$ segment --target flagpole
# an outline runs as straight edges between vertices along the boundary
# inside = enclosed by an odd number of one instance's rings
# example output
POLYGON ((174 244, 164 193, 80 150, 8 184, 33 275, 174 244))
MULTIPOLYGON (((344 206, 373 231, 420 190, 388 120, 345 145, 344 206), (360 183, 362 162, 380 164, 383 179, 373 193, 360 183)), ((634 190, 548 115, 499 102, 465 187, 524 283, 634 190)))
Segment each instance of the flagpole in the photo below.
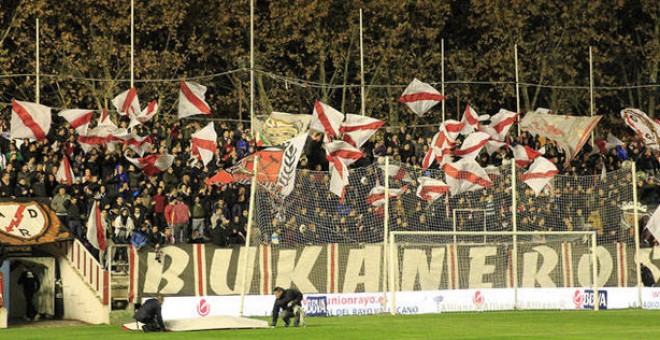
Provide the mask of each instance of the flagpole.
POLYGON ((134 0, 131 0, 131 7, 130 22, 131 20, 130 29, 130 45, 131 43, 130 52, 130 86, 133 87, 134 85, 134 0))
POLYGON ((517 309, 518 299, 518 262, 517 225, 517 179, 516 164, 515 159, 511 159, 511 173, 512 201, 512 229, 513 233, 512 238, 512 243, 511 270, 512 272, 510 277, 513 277, 514 301, 514 309, 517 309))
MULTIPOLYGON (((593 67, 592 48, 593 47, 589 46, 589 66, 590 88, 590 116, 593 117, 594 115, 594 98, 593 77, 593 67)), ((594 135, 595 137, 594 129, 591 133, 591 142, 592 148, 594 145, 594 135)))
POLYGON ((35 101, 38 105, 40 102, 40 27, 39 18, 37 18, 36 21, 36 57, 35 55, 36 61, 36 78, 35 101))
MULTIPOLYGON (((444 50, 444 39, 441 39, 441 93, 444 99, 445 95, 445 70, 444 63, 445 59, 444 50)), ((445 120, 445 100, 443 99, 441 103, 442 113, 442 121, 444 124, 445 120)))
POLYGON ((383 241, 383 274, 382 272, 383 280, 383 290, 384 294, 383 305, 383 311, 385 311, 387 306, 387 293, 388 291, 387 286, 388 282, 387 278, 388 270, 387 272, 388 264, 387 257, 389 230, 389 175, 390 177, 389 168, 389 156, 385 156, 385 160, 384 183, 385 184, 384 197, 384 218, 383 222, 384 224, 383 228, 384 232, 383 241))
POLYGON ((516 92, 516 112, 518 113, 517 120, 517 132, 518 136, 519 136, 521 132, 519 123, 520 121, 520 116, 521 110, 520 105, 519 84, 519 78, 518 57, 518 53, 517 44, 514 44, 514 56, 515 70, 516 92))
POLYGON ((250 120, 251 124, 250 128, 253 141, 256 143, 255 136, 254 98, 254 0, 250 0, 250 120))
POLYGON ((364 116, 366 111, 365 106, 365 96, 364 79, 365 81, 364 72, 364 66, 363 43, 363 33, 362 14, 362 10, 360 7, 359 14, 359 19, 360 47, 360 56, 361 88, 361 115, 364 116))
POLYGON ((258 183, 258 170, 259 156, 255 154, 254 157, 253 168, 253 177, 251 183, 249 203, 247 227, 245 238, 245 248, 244 246, 245 254, 243 260, 243 271, 241 288, 240 309, 240 316, 244 316, 244 306, 245 294, 249 293, 247 285, 247 277, 249 261, 251 236, 252 232, 255 206, 255 195, 258 183))

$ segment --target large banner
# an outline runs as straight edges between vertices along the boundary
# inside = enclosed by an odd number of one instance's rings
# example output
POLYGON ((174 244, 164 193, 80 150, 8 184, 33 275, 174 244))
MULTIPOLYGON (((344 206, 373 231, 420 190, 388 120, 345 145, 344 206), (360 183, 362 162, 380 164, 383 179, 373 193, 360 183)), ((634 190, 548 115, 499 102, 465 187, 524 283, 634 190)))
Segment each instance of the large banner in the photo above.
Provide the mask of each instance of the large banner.
POLYGON ((29 202, 0 202, 0 244, 4 245, 19 246, 34 245, 47 243, 70 238, 69 232, 61 230, 61 222, 54 212, 46 205, 31 201, 29 202))
POLYGON ((280 145, 289 140, 307 131, 312 116, 303 114, 293 114, 278 112, 272 112, 269 116, 261 115, 256 117, 254 124, 255 132, 259 146, 275 146, 280 145))
POLYGON ((519 125, 521 130, 530 132, 534 136, 539 135, 547 138, 556 141, 566 155, 566 165, 577 154, 589 138, 592 132, 601 118, 601 116, 585 117, 579 117, 549 114, 537 112, 528 112, 520 122, 519 125))
MULTIPOLYGON (((383 291, 382 245, 331 244, 287 249, 265 245, 247 248, 221 248, 208 244, 169 246, 162 248, 161 262, 156 261, 156 254, 147 248, 131 252, 129 258, 131 262, 131 297, 135 302, 139 297, 160 294, 170 296, 241 295, 243 279, 248 283, 247 295, 271 295, 273 286, 296 286, 306 294, 331 294, 374 293, 383 291), (247 255, 247 273, 244 265, 247 255)), ((576 242, 547 242, 542 244, 521 244, 518 249, 518 275, 511 275, 512 264, 510 260, 511 251, 508 245, 497 244, 471 245, 452 244, 433 246, 406 245, 398 248, 398 259, 395 264, 397 291, 416 291, 512 288, 514 277, 518 277, 518 288, 593 287, 590 246, 576 242)), ((636 267, 633 260, 634 246, 623 243, 609 243, 597 247, 598 287, 636 287, 636 267)), ((648 267, 656 278, 660 278, 660 247, 641 249, 640 256, 642 263, 648 267)))

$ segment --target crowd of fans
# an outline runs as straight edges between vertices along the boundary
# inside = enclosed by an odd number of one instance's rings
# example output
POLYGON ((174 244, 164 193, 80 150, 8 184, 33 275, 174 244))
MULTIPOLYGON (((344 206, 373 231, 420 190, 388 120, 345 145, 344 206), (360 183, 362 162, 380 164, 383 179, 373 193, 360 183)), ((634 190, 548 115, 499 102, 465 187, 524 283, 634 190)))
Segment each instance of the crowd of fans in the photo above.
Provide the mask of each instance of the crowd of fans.
MULTIPOLYGON (((44 141, 8 140, 6 131, 0 142, 0 166, 2 173, 0 180, 0 197, 9 200, 32 198, 45 199, 74 237, 89 245, 86 239, 86 222, 94 201, 99 202, 107 231, 107 239, 116 244, 132 244, 139 249, 148 245, 158 248, 166 244, 212 242, 220 247, 245 243, 248 214, 249 188, 239 183, 207 186, 205 180, 255 151, 256 147, 250 132, 242 123, 216 122, 218 149, 212 161, 206 166, 190 157, 190 136, 207 122, 163 117, 133 129, 139 136, 150 135, 154 144, 146 153, 166 153, 176 156, 173 165, 161 174, 148 176, 123 156, 137 157, 125 146, 118 146, 112 151, 104 145, 84 154, 69 123, 57 121, 44 141), (69 186, 57 182, 56 173, 64 154, 69 158, 74 174, 74 183, 69 186)), ((347 199, 330 210, 318 204, 300 205, 288 212, 283 205, 273 205, 259 232, 260 241, 286 244, 304 243, 382 240, 378 233, 363 222, 368 218, 377 221, 382 219, 382 211, 375 207, 356 202, 357 197, 365 197, 372 186, 347 194, 347 199), (327 221, 326 234, 321 236, 320 225, 295 221, 311 214, 319 221, 327 221)), ((568 165, 564 166, 565 156, 553 141, 524 134, 506 140, 510 145, 521 144, 538 149, 545 146, 545 156, 557 165, 563 175, 599 175, 604 166, 607 172, 615 172, 628 160, 637 163, 639 196, 642 203, 652 206, 659 204, 660 184, 657 179, 660 172, 659 153, 653 153, 633 134, 623 138, 626 146, 612 149, 608 154, 593 153, 591 145, 586 145, 568 165)), ((378 132, 363 147, 366 156, 352 166, 358 168, 368 166, 384 155, 411 167, 420 166, 437 127, 398 128, 388 127, 378 132)), ((396 228, 405 229, 409 226, 446 226, 453 221, 445 214, 429 214, 419 201, 402 199, 392 206, 390 223, 396 228)), ((546 224, 563 225, 569 230, 581 213, 556 214, 555 210, 560 203, 556 200, 533 204, 534 208, 522 211, 521 224, 529 229, 546 224)), ((307 181, 328 183, 328 175, 321 176, 313 170, 328 170, 320 134, 311 134, 298 168, 311 170, 300 175, 298 189, 302 189, 307 181)), ((473 197, 467 196, 452 202, 452 206, 461 207, 480 202, 492 208, 488 218, 498 215, 506 222, 508 213, 490 191, 476 191, 473 197)), ((481 165, 499 167, 514 156, 507 147, 490 156, 483 151, 477 160, 481 165)), ((597 200, 613 194, 606 186, 593 193, 595 204, 608 204, 607 200, 597 200)), ((311 197, 308 192, 297 194, 311 201, 322 201, 317 190, 311 197)), ((118 127, 128 127, 128 119, 118 116, 118 127)), ((117 260, 124 260, 126 253, 119 251, 112 255, 117 260)), ((506 192, 508 183, 501 182, 502 192, 506 192)), ((609 225, 602 230, 612 231, 609 225)), ((407 195, 415 197, 410 189, 407 195)))

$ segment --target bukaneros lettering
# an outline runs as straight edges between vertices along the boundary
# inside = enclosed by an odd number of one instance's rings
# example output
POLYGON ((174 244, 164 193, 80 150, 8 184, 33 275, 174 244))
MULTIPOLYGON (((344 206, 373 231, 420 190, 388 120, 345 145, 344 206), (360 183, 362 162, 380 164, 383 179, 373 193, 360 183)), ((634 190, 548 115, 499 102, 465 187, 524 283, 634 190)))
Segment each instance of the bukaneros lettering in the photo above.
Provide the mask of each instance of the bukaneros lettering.
MULTIPOLYGON (((178 245, 163 247, 161 262, 155 261, 154 252, 144 251, 135 254, 139 257, 138 293, 143 294, 161 294, 178 296, 231 295, 240 294, 244 270, 249 284, 249 295, 270 295, 274 286, 296 286, 306 294, 332 293, 347 294, 362 292, 371 293, 381 291, 385 283, 382 274, 382 246, 377 244, 363 246, 348 244, 309 246, 292 249, 282 249, 265 245, 250 248, 249 252, 244 248, 220 248, 207 244, 193 250, 193 245, 178 245), (248 267, 242 266, 247 255, 248 267), (196 282, 192 286, 184 282, 196 282)), ((518 288, 592 287, 591 247, 582 243, 548 242, 543 244, 521 245, 518 249, 518 275, 506 275, 510 267, 510 249, 498 244, 414 247, 399 247, 395 267, 397 288, 402 291, 460 289, 510 288, 514 286, 513 278, 518 277, 518 288)), ((597 246, 598 287, 635 287, 635 276, 626 274, 635 268, 633 245, 611 243, 597 246)), ((639 254, 642 263, 655 272, 660 272, 660 259, 653 258, 652 249, 642 249, 639 254)), ((329 295, 326 304, 351 304, 364 306, 383 301, 334 301, 335 296, 329 295)))

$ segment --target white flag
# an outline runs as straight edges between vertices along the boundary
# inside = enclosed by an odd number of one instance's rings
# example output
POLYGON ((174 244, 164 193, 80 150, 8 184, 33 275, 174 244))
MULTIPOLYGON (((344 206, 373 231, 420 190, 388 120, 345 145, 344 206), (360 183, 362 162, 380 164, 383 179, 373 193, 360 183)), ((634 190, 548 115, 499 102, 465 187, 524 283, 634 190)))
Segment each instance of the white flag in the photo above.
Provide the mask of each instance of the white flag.
MULTIPOLYGON (((385 205, 385 186, 378 185, 373 188, 368 195, 367 202, 373 206, 378 207, 385 205)), ((395 198, 400 196, 407 190, 407 185, 396 189, 390 187, 388 194, 389 198, 395 198)))
POLYGON ((521 180, 531 187, 537 197, 539 194, 558 172, 557 167, 550 161, 543 157, 537 157, 531 165, 528 171, 520 176, 521 180))
POLYGON ((201 158, 204 166, 206 166, 212 159, 217 149, 217 134, 214 127, 214 123, 212 121, 203 128, 191 135, 191 152, 193 156, 201 158))
POLYGON ((328 155, 325 157, 329 160, 330 178, 330 191, 341 198, 340 199, 342 202, 344 198, 344 191, 345 187, 349 182, 349 175, 348 170, 345 164, 336 157, 333 157, 328 155))
POLYGON ((178 110, 178 119, 194 115, 203 114, 212 114, 209 106, 205 101, 205 94, 208 88, 198 83, 182 81, 180 86, 178 110))
POLYGON ((115 107, 120 115, 128 115, 130 118, 134 115, 138 115, 141 111, 141 109, 136 89, 135 87, 132 87, 128 90, 123 92, 112 99, 112 102, 115 107))
POLYGON ((344 119, 344 114, 329 106, 317 100, 314 107, 313 114, 309 127, 311 129, 325 133, 325 140, 328 141, 334 138, 338 137, 341 124, 344 119))
POLYGON ((385 122, 374 118, 352 114, 346 114, 346 121, 341 124, 340 129, 343 140, 357 148, 360 148, 385 122))
POLYGON ((293 191, 295 182, 297 165, 304 149, 305 143, 309 133, 304 133, 289 141, 288 145, 285 149, 282 158, 277 180, 277 186, 281 188, 281 192, 282 196, 286 197, 293 191))
POLYGON ((141 125, 153 119, 158 111, 158 105, 157 100, 152 100, 146 108, 136 115, 130 115, 131 119, 130 121, 129 128, 139 125, 141 125))
POLYGON ((61 160, 60 165, 56 174, 56 178, 57 182, 61 184, 65 184, 69 186, 73 185, 74 174, 70 165, 68 158, 64 155, 61 160))
POLYGON ((451 196, 457 195, 463 192, 484 188, 491 187, 492 183, 488 174, 474 159, 467 158, 463 158, 456 162, 443 165, 443 171, 445 172, 446 182, 450 187, 451 196))
POLYGON ((470 158, 474 159, 480 152, 490 139, 490 137, 487 133, 479 131, 469 134, 465 139, 460 149, 453 152, 455 156, 466 158, 470 158))
POLYGON ((448 185, 444 182, 440 180, 431 178, 431 177, 422 176, 417 179, 419 184, 416 193, 419 198, 429 201, 433 201, 445 194, 450 189, 448 185))
POLYGON ((51 126, 51 108, 46 106, 31 102, 19 101, 12 99, 12 109, 11 124, 10 139, 16 139, 21 138, 32 139, 42 141, 46 138, 51 126))
POLYGON ((94 200, 86 226, 87 230, 86 236, 90 244, 95 248, 101 250, 106 250, 106 240, 105 236, 107 227, 106 223, 101 215, 100 204, 98 200, 94 200))
POLYGON ((337 140, 329 143, 325 143, 324 147, 329 155, 338 159, 347 166, 349 166, 361 158, 365 156, 365 154, 353 146, 344 141, 337 140))
POLYGON ((149 176, 157 174, 162 172, 171 167, 175 157, 173 155, 159 154, 154 154, 141 158, 132 158, 125 156, 126 159, 140 169, 149 176))
POLYGON ((441 101, 445 99, 445 97, 428 83, 425 83, 415 78, 407 87, 399 99, 400 102, 405 104, 417 115, 421 117, 430 109, 441 101))
POLYGON ((63 117, 80 136, 86 134, 88 127, 94 113, 94 110, 74 109, 64 110, 59 112, 58 116, 63 117))

